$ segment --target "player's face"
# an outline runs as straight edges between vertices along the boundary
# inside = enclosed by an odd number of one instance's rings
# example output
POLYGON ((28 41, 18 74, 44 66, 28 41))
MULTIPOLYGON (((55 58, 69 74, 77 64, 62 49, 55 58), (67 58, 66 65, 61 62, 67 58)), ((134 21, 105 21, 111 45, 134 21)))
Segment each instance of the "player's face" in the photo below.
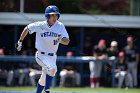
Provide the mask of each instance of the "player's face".
POLYGON ((52 25, 57 21, 58 17, 58 15, 56 14, 51 14, 49 20, 48 18, 48 22, 51 26, 52 25))

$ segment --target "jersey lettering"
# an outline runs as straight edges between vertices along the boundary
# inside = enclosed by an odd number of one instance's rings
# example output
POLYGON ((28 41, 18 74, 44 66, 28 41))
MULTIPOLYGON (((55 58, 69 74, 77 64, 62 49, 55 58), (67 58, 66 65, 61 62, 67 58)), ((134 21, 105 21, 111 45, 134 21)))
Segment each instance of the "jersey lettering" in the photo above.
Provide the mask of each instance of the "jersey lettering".
POLYGON ((42 38, 43 37, 50 37, 48 36, 53 37, 57 37, 57 33, 51 32, 45 32, 40 34, 42 38))

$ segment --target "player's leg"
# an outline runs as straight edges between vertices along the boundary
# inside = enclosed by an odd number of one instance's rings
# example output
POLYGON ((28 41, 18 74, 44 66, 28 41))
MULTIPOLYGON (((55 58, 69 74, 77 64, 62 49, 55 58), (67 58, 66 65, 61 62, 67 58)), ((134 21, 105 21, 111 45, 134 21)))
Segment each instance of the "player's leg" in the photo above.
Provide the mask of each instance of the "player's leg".
MULTIPOLYGON (((45 84, 44 91, 47 93, 49 93, 50 89, 49 91, 51 84, 54 74, 52 73, 54 73, 54 69, 50 69, 49 71, 48 69, 49 73, 48 72, 46 73, 45 84)), ((45 70, 45 69, 44 68, 44 70, 45 70)), ((44 72, 44 71, 43 70, 43 72, 44 72)))
POLYGON ((35 57, 37 62, 42 68, 42 74, 37 85, 37 88, 36 93, 42 93, 43 89, 46 91, 48 92, 46 93, 49 93, 50 84, 51 82, 53 77, 51 76, 53 72, 53 69, 50 69, 51 65, 50 67, 49 63, 46 63, 50 60, 46 58, 48 57, 41 54, 38 52, 36 52, 36 56, 35 57))
MULTIPOLYGON (((22 72, 20 72, 18 84, 22 86, 24 82, 24 79, 26 75, 23 68, 22 70, 21 68, 22 72)), ((19 70, 20 70, 20 69, 19 68, 19 70)))
POLYGON ((76 80, 76 86, 79 87, 80 87, 81 82, 81 78, 80 73, 76 72, 75 76, 76 80))
POLYGON ((55 75, 57 71, 57 68, 56 67, 54 68, 47 69, 47 72, 45 81, 45 85, 44 89, 46 93, 49 93, 52 80, 55 75))
POLYGON ((56 72, 56 70, 52 69, 50 69, 42 68, 42 73, 37 86, 37 90, 36 93, 42 93, 43 88, 46 93, 50 93, 50 89, 49 91, 51 83, 54 76, 56 72))
POLYGON ((56 72, 53 72, 53 69, 48 70, 44 68, 43 68, 41 76, 37 85, 37 88, 36 93, 42 93, 43 89, 44 89, 46 93, 49 93, 50 89, 49 91, 52 79, 54 76, 56 72), (49 70, 49 74, 48 72, 49 70), (54 73, 54 74, 53 75, 53 73, 54 73))
POLYGON ((38 83, 37 86, 37 88, 36 93, 42 93, 43 88, 44 90, 44 86, 42 86, 42 85, 38 83))
MULTIPOLYGON (((36 93, 42 93, 43 90, 45 85, 44 81, 45 83, 46 74, 42 72, 42 73, 38 82, 37 87, 36 93)), ((43 67, 43 63, 42 60, 41 60, 38 52, 36 52, 35 58, 37 63, 41 66, 43 67)))
POLYGON ((35 77, 37 74, 33 71, 32 70, 29 74, 30 84, 33 86, 37 85, 36 84, 35 77))
POLYGON ((44 70, 42 71, 47 73, 46 74, 45 84, 44 91, 47 93, 51 93, 49 92, 50 90, 49 91, 52 81, 52 80, 55 75, 57 71, 56 60, 56 55, 53 56, 47 56, 49 57, 44 56, 44 60, 46 61, 45 64, 46 65, 44 70))
POLYGON ((132 72, 132 69, 135 69, 131 67, 133 67, 132 64, 133 63, 128 62, 127 66, 128 64, 128 74, 129 72, 132 78, 132 83, 134 87, 134 80, 132 72))
MULTIPOLYGON (((56 59, 56 55, 54 56, 49 56, 43 55, 39 52, 37 52, 36 55, 36 60, 39 65, 42 66, 42 73, 41 77, 39 81, 39 87, 37 87, 37 91, 40 86, 41 88, 43 90, 38 90, 40 91, 44 90, 42 88, 43 87, 45 92, 48 93, 49 93, 49 91, 52 79, 55 75, 56 71, 57 73, 56 59), (41 84, 42 83, 44 84, 41 84)), ((39 93, 38 91, 37 93, 39 93)))
POLYGON ((137 67, 136 62, 133 62, 131 66, 132 66, 131 70, 132 68, 132 74, 134 81, 134 87, 137 87, 137 67))
POLYGON ((14 73, 13 70, 9 70, 11 71, 8 71, 7 76, 7 80, 6 85, 10 86, 14 77, 14 73))
POLYGON ((37 87, 36 93, 42 93, 42 91, 44 88, 45 84, 45 80, 46 76, 45 77, 46 74, 42 72, 42 73, 38 82, 37 87))
POLYGON ((133 86, 132 78, 131 74, 127 72, 125 82, 126 87, 128 87, 132 88, 133 86))
POLYGON ((90 87, 93 88, 95 87, 95 76, 96 72, 95 74, 96 70, 96 63, 94 61, 90 61, 89 63, 90 75, 90 87))
POLYGON ((102 62, 97 62, 96 65, 96 70, 97 68, 96 73, 96 87, 98 88, 100 85, 100 76, 102 68, 102 62))
POLYGON ((67 75, 66 71, 68 70, 63 70, 61 71, 60 72, 60 82, 59 86, 62 87, 64 87, 64 84, 66 80, 67 75))
POLYGON ((125 76, 124 74, 119 73, 118 82, 118 87, 121 88, 124 80, 125 76))

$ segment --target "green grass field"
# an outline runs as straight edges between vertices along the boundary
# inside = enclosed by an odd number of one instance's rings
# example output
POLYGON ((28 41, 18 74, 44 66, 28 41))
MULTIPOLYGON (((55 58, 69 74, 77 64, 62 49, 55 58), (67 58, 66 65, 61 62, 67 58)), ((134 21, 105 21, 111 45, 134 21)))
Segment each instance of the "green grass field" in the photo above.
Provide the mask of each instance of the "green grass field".
MULTIPOLYGON (((125 89, 111 88, 98 88, 94 89, 88 88, 51 88, 51 91, 63 92, 63 91, 67 92, 65 91, 72 92, 114 92, 118 93, 120 92, 123 93, 121 92, 126 93, 140 93, 140 89, 125 89)), ((26 91, 24 92, 29 91, 34 91, 37 89, 34 87, 0 87, 0 91, 26 91)))

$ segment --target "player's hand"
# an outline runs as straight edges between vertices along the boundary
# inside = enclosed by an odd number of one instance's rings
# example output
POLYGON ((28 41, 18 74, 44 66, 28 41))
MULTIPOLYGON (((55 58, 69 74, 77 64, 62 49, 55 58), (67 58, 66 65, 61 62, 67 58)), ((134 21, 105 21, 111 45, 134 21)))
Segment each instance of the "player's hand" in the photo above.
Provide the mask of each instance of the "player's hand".
POLYGON ((58 42, 61 43, 62 38, 61 33, 58 33, 58 42))
POLYGON ((16 47, 17 51, 21 51, 22 46, 22 42, 20 41, 18 41, 18 44, 17 42, 16 47))

